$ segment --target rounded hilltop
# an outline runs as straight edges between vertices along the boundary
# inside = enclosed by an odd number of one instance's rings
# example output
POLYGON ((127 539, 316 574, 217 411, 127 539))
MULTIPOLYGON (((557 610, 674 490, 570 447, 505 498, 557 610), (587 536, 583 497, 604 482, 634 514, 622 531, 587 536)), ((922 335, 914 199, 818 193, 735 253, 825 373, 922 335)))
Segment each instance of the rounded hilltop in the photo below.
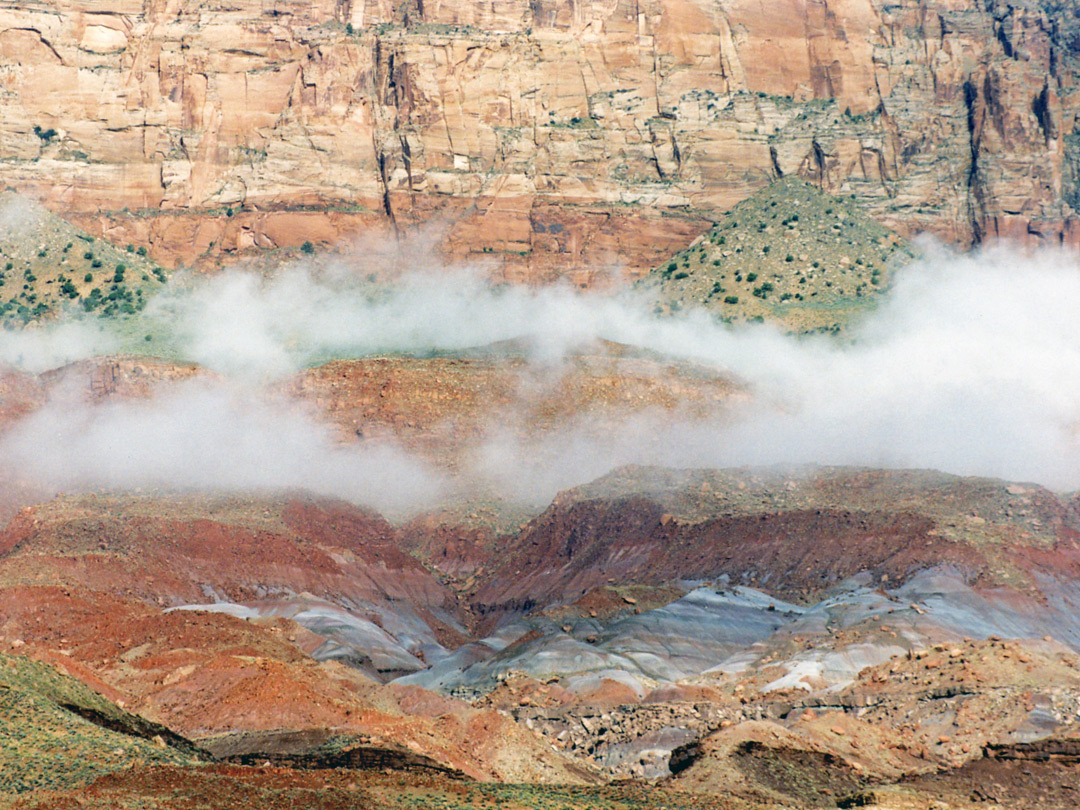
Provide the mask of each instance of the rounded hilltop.
POLYGON ((38 203, 9 191, 0 193, 0 323, 22 324, 55 316, 68 309, 105 316, 132 315, 142 310, 149 299, 166 281, 166 272, 150 258, 145 247, 132 245, 121 248, 89 234, 50 212, 38 203))
POLYGON ((839 331, 855 316, 873 306, 896 270, 915 255, 902 238, 863 213, 852 199, 837 198, 796 177, 784 177, 733 207, 714 227, 638 281, 638 286, 655 293, 657 312, 670 313, 690 307, 703 307, 730 321, 773 320, 792 332, 839 331))

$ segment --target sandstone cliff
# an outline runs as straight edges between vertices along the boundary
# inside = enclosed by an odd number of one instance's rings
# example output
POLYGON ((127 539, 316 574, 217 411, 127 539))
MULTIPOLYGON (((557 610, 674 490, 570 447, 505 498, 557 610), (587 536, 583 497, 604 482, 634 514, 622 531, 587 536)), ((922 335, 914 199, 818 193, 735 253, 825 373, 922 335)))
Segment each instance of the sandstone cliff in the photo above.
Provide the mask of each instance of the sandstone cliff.
POLYGON ((638 274, 684 246, 722 212, 777 176, 797 173, 834 193, 855 196, 873 216, 904 233, 929 230, 963 246, 1000 235, 1078 244, 1080 231, 1072 206, 1080 202, 1080 141, 1075 133, 1080 20, 1063 0, 779 0, 766 4, 744 0, 315 0, 57 0, 31 3, 0 0, 0 138, 4 181, 101 234, 146 245, 161 260, 211 263, 235 253, 356 237, 391 237, 431 221, 440 250, 453 258, 485 258, 507 279, 537 281, 564 275, 584 284, 608 267, 638 274))

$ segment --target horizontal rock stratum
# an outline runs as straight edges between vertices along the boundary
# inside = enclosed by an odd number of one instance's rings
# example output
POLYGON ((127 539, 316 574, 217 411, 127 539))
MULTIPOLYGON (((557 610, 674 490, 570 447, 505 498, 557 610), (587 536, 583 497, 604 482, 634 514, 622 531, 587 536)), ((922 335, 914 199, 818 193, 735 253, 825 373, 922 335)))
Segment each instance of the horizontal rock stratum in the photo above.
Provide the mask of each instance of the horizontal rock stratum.
POLYGON ((996 0, 776 0, 493 0, 484 3, 395 0, 63 0, 41 3, 0 1, 0 134, 5 182, 116 241, 146 243, 163 262, 211 262, 251 250, 406 233, 426 222, 438 226, 424 233, 451 259, 485 258, 508 280, 540 281, 562 276, 584 284, 611 267, 638 275, 681 248, 731 206, 780 175, 798 174, 836 194, 855 195, 873 216, 904 233, 930 231, 963 246, 1001 235, 1050 244, 1080 242, 1074 206, 1080 199, 1080 138, 1075 133, 1080 24, 1069 3, 996 0))

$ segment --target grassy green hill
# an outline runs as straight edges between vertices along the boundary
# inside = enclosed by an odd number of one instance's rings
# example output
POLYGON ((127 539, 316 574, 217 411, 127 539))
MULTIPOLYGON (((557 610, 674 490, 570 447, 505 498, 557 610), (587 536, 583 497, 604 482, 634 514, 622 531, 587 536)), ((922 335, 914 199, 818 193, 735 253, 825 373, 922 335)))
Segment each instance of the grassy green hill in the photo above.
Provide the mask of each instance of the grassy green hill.
POLYGON ((68 789, 88 783, 100 776, 136 765, 192 763, 198 754, 192 745, 164 728, 123 710, 77 680, 62 674, 49 665, 18 656, 0 654, 0 796, 41 789, 68 789))
POLYGON ((701 305, 728 321, 763 320, 777 322, 792 332, 837 331, 870 307, 889 283, 894 271, 912 258, 913 253, 900 237, 861 213, 854 203, 827 194, 797 178, 783 178, 735 206, 714 228, 638 282, 639 287, 655 295, 657 312, 670 312, 701 305))
POLYGON ((105 316, 132 315, 141 310, 147 301, 166 281, 166 272, 145 255, 147 250, 130 245, 120 248, 93 237, 53 214, 40 205, 9 191, 0 194, 0 324, 16 324, 55 317, 65 312, 91 313, 105 316))

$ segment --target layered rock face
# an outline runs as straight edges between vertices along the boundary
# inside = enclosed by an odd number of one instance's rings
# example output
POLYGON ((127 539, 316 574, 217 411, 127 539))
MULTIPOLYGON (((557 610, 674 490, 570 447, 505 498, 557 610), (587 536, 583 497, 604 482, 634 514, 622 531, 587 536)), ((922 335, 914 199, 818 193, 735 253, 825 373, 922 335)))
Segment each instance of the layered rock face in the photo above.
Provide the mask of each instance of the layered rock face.
POLYGON ((206 0, 60 0, 48 3, 0 2, 0 138, 6 182, 115 240, 146 243, 162 261, 211 263, 234 253, 364 236, 377 242, 418 228, 452 259, 486 259, 508 280, 540 281, 563 276, 585 285, 613 267, 638 275, 690 241, 725 210, 776 177, 797 173, 836 194, 854 194, 876 218, 905 233, 928 230, 963 246, 1001 235, 1048 243, 1080 243, 1076 214, 1080 155, 1074 128, 1080 26, 1069 3, 974 0, 781 0, 764 6, 744 0, 495 0, 478 4, 400 0, 206 0))

